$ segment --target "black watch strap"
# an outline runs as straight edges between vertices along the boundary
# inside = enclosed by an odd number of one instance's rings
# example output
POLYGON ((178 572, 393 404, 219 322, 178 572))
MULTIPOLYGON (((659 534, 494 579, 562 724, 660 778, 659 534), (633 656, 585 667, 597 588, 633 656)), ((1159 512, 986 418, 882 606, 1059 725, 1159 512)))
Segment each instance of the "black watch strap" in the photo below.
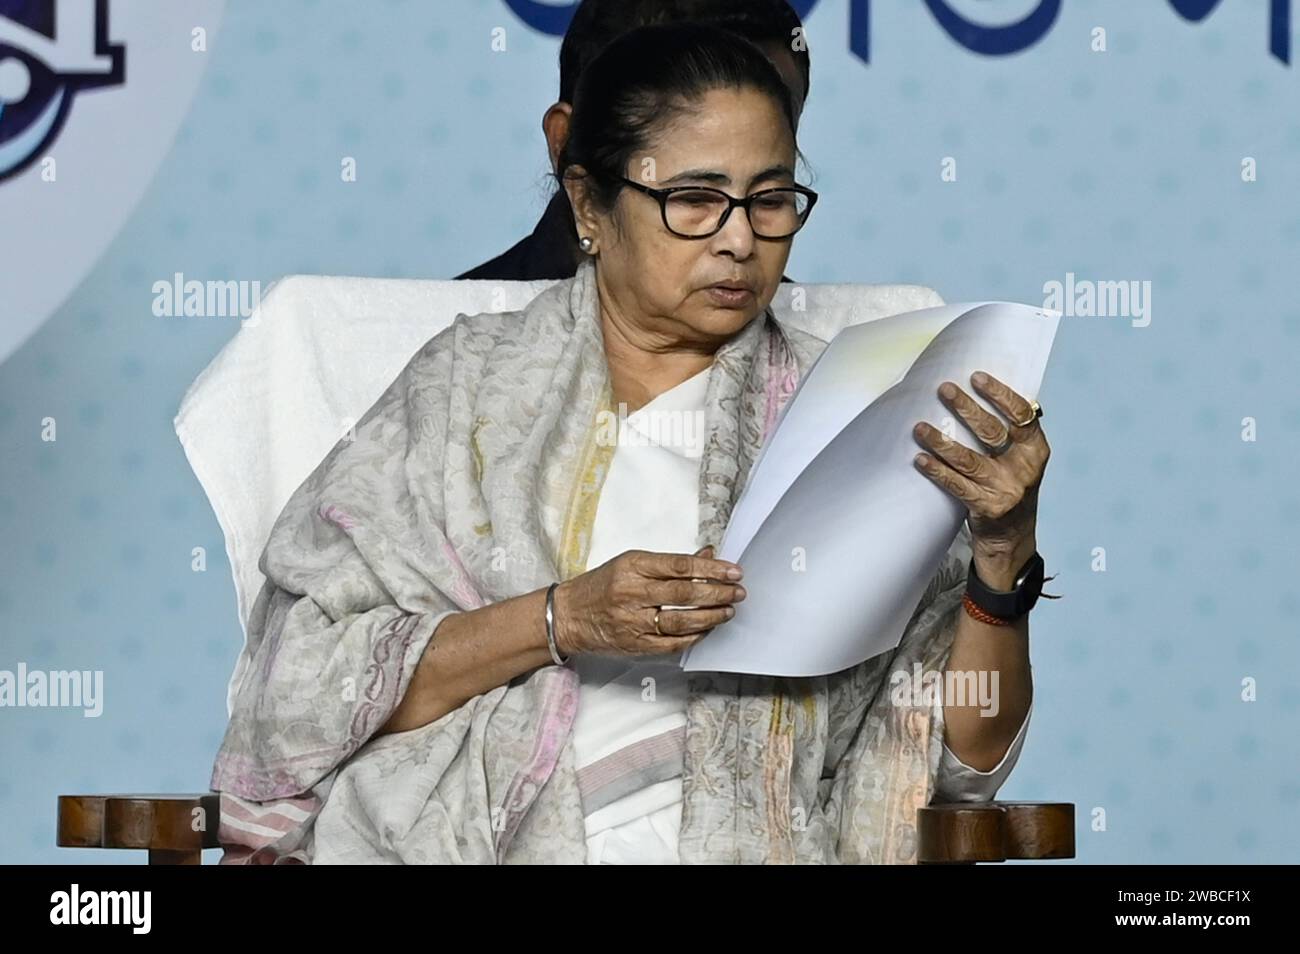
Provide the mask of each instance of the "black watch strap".
POLYGON ((1009 591, 993 590, 986 585, 978 578, 973 557, 969 567, 966 592, 974 603, 986 613, 1004 619, 1015 619, 1030 612, 1040 596, 1044 580, 1045 564, 1040 554, 1035 552, 1017 573, 1015 587, 1009 591))

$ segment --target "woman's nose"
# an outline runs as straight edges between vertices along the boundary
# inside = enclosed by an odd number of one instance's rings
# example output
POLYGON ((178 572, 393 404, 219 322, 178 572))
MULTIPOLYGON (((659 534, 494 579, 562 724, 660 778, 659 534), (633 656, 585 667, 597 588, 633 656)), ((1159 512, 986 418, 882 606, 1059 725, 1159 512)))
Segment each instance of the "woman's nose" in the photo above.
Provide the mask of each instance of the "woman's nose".
POLYGON ((720 231, 715 236, 715 251, 730 251, 739 259, 747 258, 752 254, 757 240, 749 220, 747 210, 742 207, 734 207, 720 231))

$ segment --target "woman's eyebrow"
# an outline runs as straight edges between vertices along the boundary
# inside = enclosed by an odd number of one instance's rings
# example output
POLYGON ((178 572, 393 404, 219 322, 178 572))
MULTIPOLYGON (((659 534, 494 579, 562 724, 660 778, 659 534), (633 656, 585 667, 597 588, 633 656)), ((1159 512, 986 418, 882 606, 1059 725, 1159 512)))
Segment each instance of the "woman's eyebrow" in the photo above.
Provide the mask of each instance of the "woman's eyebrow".
POLYGON ((751 188, 757 183, 762 181, 771 179, 788 178, 793 180, 794 176, 793 170, 784 165, 775 165, 757 174, 750 180, 749 187, 751 188))
MULTIPOLYGON (((667 185, 684 180, 703 181, 723 185, 730 185, 732 180, 730 176, 721 171, 706 169, 694 169, 681 172, 661 182, 660 185, 667 185)), ((761 171, 751 178, 749 184, 750 188, 756 183, 765 180, 786 177, 793 179, 793 170, 782 164, 778 164, 761 171)))
POLYGON ((692 180, 712 182, 722 185, 730 184, 731 180, 727 174, 714 170, 697 169, 685 171, 663 181, 660 185, 666 185, 685 180, 692 180))

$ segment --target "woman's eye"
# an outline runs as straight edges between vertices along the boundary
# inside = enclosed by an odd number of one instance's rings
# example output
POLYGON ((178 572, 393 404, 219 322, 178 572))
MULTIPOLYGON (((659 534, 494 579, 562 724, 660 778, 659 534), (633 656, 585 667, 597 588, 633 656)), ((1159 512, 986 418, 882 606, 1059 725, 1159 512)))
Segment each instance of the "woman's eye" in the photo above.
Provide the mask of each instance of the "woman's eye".
POLYGON ((707 206, 715 204, 719 201, 717 197, 707 194, 695 193, 697 194, 681 194, 676 197, 676 200, 692 206, 707 206))

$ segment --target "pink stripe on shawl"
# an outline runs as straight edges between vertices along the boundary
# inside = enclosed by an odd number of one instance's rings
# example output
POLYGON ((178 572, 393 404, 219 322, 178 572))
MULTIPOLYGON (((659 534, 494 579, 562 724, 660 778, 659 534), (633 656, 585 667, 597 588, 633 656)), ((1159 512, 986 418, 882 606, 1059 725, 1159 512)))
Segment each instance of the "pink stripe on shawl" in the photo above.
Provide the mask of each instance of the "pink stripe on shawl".
POLYGON ((783 336, 779 332, 768 335, 768 371, 765 390, 766 398, 766 408, 763 437, 764 441, 772 430, 781 410, 794 392, 799 381, 799 368, 793 355, 785 345, 783 336))
POLYGON ((590 814, 589 805, 600 805, 608 801, 604 791, 612 787, 616 792, 630 778, 649 775, 653 776, 658 772, 673 769, 681 770, 685 749, 685 726, 680 726, 630 744, 578 769, 578 785, 585 811, 590 814))
POLYGON ((356 525, 356 520, 336 505, 323 505, 317 508, 317 514, 326 521, 333 524, 346 531, 353 529, 356 525))
POLYGON ((524 815, 552 774, 564 744, 570 734, 577 711, 579 691, 579 677, 575 670, 565 667, 550 667, 547 671, 550 676, 543 700, 538 730, 529 761, 511 782, 502 805, 504 816, 500 821, 501 833, 497 842, 497 860, 502 861, 524 815))
POLYGON ((454 548, 449 541, 444 540, 442 544, 442 551, 444 556, 456 572, 457 577, 450 587, 452 598, 461 606, 467 609, 476 609, 485 606, 487 601, 481 596, 472 582, 470 575, 464 566, 454 548))
POLYGON ((223 849, 220 865, 277 864, 306 864, 306 853, 300 849, 286 853, 276 848, 277 844, 310 822, 322 805, 318 797, 288 798, 266 803, 251 802, 221 791, 220 796, 221 820, 218 831, 218 839, 223 849))

